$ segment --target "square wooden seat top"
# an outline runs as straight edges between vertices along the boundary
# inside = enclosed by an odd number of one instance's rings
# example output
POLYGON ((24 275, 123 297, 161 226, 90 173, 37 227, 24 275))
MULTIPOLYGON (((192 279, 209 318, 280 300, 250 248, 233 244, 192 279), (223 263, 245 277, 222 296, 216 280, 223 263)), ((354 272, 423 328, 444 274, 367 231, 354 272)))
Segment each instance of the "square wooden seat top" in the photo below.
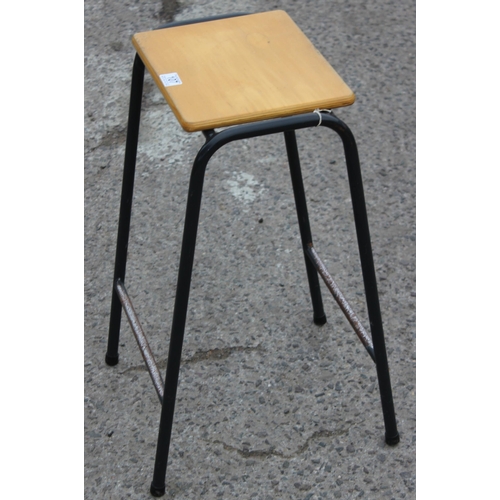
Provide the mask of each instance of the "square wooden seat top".
POLYGON ((192 132, 309 112, 319 109, 328 109, 350 105, 355 101, 355 95, 284 10, 267 12, 174 27, 139 33, 132 37, 133 45, 167 101, 184 130, 192 132))

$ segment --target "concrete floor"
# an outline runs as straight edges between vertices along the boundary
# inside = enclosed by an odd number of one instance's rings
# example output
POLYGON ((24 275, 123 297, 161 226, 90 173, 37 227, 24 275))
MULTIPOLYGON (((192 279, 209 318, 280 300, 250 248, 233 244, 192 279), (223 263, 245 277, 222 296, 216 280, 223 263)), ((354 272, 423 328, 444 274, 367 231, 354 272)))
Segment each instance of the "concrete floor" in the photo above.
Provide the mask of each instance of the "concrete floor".
MULTIPOLYGON (((130 39, 135 32, 150 30, 172 17, 186 19, 235 12, 285 9, 358 96, 355 104, 336 113, 353 131, 359 147, 401 444, 393 448, 385 445, 382 414, 374 366, 324 286, 324 299, 328 323, 321 328, 314 325, 282 137, 252 139, 228 146, 215 155, 207 171, 167 480, 167 498, 316 499, 324 498, 415 499, 416 400, 415 396, 415 3, 388 0, 340 1, 284 0, 251 2, 219 0, 169 2, 165 10, 160 0, 112 2, 87 0, 85 10, 85 499, 149 499, 160 409, 156 395, 128 324, 123 320, 119 365, 111 368, 104 363, 133 51, 130 39)), ((146 78, 126 285, 162 372, 165 368, 190 166, 204 136, 183 132, 150 77, 146 78)), ((315 247, 364 324, 368 325, 341 141, 324 128, 297 132, 315 247)))

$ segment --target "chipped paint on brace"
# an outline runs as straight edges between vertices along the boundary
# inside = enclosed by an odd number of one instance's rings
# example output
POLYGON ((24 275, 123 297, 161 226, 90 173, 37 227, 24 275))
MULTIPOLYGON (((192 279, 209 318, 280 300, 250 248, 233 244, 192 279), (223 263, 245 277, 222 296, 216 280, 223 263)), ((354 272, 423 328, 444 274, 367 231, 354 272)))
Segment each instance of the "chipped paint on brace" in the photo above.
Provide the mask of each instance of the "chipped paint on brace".
POLYGON ((344 296, 320 259, 313 246, 310 242, 307 249, 308 255, 339 306, 361 341, 368 351, 374 362, 376 362, 374 355, 372 341, 369 335, 362 325, 344 296))

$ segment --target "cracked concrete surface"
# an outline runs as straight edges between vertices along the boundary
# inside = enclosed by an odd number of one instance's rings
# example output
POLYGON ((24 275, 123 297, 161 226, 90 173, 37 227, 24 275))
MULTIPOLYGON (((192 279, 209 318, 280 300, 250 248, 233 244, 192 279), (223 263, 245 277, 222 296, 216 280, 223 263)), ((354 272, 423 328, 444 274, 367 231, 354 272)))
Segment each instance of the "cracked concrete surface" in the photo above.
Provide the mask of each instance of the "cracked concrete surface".
MULTIPOLYGON (((415 299, 415 5, 407 1, 272 1, 188 0, 179 2, 87 0, 85 8, 85 499, 149 498, 160 410, 156 395, 128 325, 123 318, 119 365, 113 368, 104 363, 131 70, 134 53, 129 39, 134 32, 152 29, 170 18, 185 19, 242 11, 285 9, 357 94, 357 103, 336 113, 352 128, 359 147, 401 444, 393 448, 385 446, 381 409, 374 365, 326 288, 322 287, 328 323, 322 327, 314 326, 283 137, 264 137, 229 145, 215 155, 207 171, 167 477, 167 498, 318 499, 324 498, 415 499, 415 299)), ((126 285, 160 368, 165 369, 190 165, 203 140, 202 134, 187 134, 181 129, 150 77, 146 78, 126 285)), ((298 131, 297 136, 316 250, 363 323, 368 326, 341 142, 326 129, 298 131)))

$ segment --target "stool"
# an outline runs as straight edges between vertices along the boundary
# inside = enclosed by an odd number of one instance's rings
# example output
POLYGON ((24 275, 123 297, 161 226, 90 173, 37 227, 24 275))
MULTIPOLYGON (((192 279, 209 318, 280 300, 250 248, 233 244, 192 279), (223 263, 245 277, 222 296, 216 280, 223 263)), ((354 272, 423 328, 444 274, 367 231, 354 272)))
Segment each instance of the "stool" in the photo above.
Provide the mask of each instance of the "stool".
POLYGON ((390 445, 399 443, 379 302, 357 147, 350 129, 331 112, 332 108, 350 105, 356 100, 354 94, 284 11, 273 11, 257 14, 237 14, 170 24, 153 31, 136 34, 132 40, 136 53, 133 70, 115 265, 106 363, 112 366, 118 364, 118 347, 122 309, 126 314, 162 405, 153 479, 150 490, 153 496, 163 496, 177 388, 205 170, 212 155, 224 145, 237 140, 279 133, 284 134, 315 323, 322 326, 326 321, 319 280, 320 275, 376 365, 385 427, 385 442, 390 445), (188 132, 201 131, 207 139, 195 158, 191 172, 165 382, 163 380, 124 285, 143 85, 144 67, 149 71, 182 127, 188 132), (364 328, 321 261, 313 245, 295 134, 296 130, 320 125, 332 129, 341 137, 345 152, 371 335, 364 328))

